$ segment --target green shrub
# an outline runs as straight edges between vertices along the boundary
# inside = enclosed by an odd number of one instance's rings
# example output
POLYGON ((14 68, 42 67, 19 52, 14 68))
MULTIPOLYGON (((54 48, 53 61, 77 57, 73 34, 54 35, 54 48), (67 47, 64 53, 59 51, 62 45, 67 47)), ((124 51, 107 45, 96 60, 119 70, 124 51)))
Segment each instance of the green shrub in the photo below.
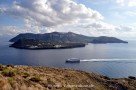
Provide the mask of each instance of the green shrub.
POLYGON ((3 70, 2 73, 3 76, 11 77, 15 76, 15 71, 13 70, 11 70, 7 68, 3 70))
POLYGON ((26 72, 24 74, 23 72, 23 77, 26 78, 30 76, 30 74, 26 72))
POLYGON ((10 77, 9 76, 8 81, 12 87, 14 84, 14 78, 10 77))
POLYGON ((15 80, 13 78, 8 78, 9 83, 11 83, 15 80))

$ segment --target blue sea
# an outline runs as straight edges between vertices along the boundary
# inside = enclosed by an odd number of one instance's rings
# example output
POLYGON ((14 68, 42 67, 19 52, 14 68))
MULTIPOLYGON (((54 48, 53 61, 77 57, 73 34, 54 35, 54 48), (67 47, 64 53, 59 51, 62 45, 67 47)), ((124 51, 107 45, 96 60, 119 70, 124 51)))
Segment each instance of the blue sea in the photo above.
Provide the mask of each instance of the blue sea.
POLYGON ((127 41, 130 43, 126 44, 88 44, 86 47, 69 49, 58 49, 38 50, 31 50, 17 49, 9 47, 10 42, 2 41, 0 41, 0 63, 3 64, 25 65, 40 66, 45 66, 63 68, 70 68, 89 72, 93 72, 104 75, 114 78, 119 78, 131 76, 136 76, 136 41, 127 41), (81 59, 81 62, 79 63, 71 64, 65 63, 66 60, 70 58, 77 58, 81 59))

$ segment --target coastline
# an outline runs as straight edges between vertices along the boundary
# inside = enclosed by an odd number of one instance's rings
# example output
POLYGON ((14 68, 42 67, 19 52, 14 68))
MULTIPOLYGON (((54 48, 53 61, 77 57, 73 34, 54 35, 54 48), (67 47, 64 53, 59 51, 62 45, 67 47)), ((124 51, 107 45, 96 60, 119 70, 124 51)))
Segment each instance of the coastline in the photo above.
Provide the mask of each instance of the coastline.
POLYGON ((132 90, 136 89, 135 83, 136 85, 136 81, 135 77, 123 78, 110 78, 106 76, 100 75, 92 72, 90 73, 78 70, 69 69, 59 68, 54 68, 39 66, 33 66, 15 65, 16 66, 10 65, 0 65, 0 85, 1 90, 11 90, 13 89, 26 90, 30 89, 35 90, 49 90, 47 89, 56 90, 66 90, 66 89, 88 90, 92 89, 93 90, 132 90))

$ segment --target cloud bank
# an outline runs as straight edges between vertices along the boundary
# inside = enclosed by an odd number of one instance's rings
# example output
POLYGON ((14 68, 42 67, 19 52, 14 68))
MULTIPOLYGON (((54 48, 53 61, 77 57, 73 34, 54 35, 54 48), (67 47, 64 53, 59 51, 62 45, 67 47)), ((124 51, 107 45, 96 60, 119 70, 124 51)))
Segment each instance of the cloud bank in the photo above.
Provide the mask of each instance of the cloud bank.
POLYGON ((5 8, 4 12, 9 15, 11 15, 15 17, 19 17, 24 19, 30 22, 35 22, 35 25, 43 26, 48 27, 50 27, 65 24, 70 23, 74 23, 83 20, 92 20, 92 19, 96 20, 103 19, 103 16, 98 12, 89 8, 85 7, 86 6, 82 4, 78 4, 71 0, 21 0, 20 2, 14 1, 12 6, 10 7, 5 8))
POLYGON ((21 33, 21 32, 20 28, 18 28, 15 26, 0 26, 0 36, 1 36, 5 35, 3 36, 8 35, 15 35, 19 33, 21 33))
POLYGON ((116 4, 117 3, 122 6, 135 7, 136 5, 136 0, 116 0, 116 4))
MULTIPOLYGON (((109 36, 124 37, 130 35, 133 37, 136 33, 135 30, 136 28, 132 27, 128 26, 130 27, 119 25, 115 25, 107 23, 103 21, 104 17, 103 15, 102 15, 97 11, 87 7, 85 5, 76 3, 74 0, 16 0, 10 5, 9 6, 7 5, 0 7, 2 12, 5 14, 9 16, 11 16, 16 19, 20 18, 24 20, 25 23, 23 27, 13 26, 0 26, 0 35, 16 35, 16 34, 28 32, 33 33, 41 33, 57 31, 64 32, 72 31, 73 32, 90 36, 109 36)), ((121 5, 125 4, 125 0, 117 0, 117 2, 115 1, 117 3, 121 5)))

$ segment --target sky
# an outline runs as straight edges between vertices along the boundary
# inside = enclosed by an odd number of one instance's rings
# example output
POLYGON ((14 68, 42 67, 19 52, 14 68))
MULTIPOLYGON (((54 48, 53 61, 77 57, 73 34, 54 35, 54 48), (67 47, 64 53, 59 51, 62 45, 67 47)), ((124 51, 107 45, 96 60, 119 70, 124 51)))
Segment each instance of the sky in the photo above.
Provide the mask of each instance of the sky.
POLYGON ((136 0, 0 0, 0 37, 11 36, 15 36, 19 34, 20 33, 47 33, 56 31, 61 32, 73 32, 89 36, 108 36, 121 38, 126 39, 135 39, 136 37, 136 0))

